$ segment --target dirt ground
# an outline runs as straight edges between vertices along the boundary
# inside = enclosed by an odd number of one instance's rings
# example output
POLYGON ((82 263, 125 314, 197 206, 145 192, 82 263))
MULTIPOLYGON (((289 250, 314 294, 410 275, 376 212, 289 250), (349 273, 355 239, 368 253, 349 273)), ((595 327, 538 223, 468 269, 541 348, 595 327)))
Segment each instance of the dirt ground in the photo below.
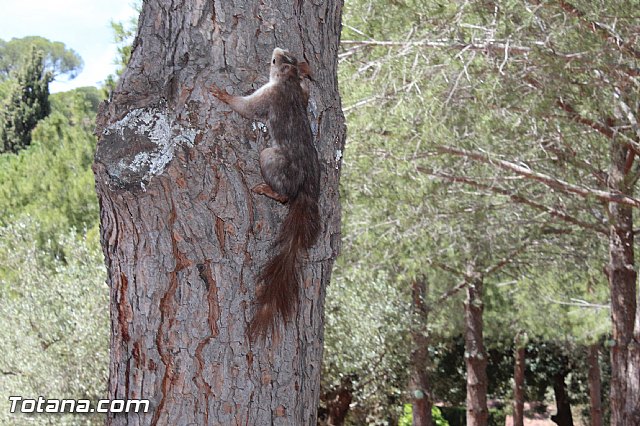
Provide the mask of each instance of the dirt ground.
MULTIPOLYGON (((552 413, 555 413, 556 409, 554 404, 552 404, 547 408, 546 412, 540 413, 533 410, 529 403, 525 403, 525 411, 524 426, 557 426, 550 418, 552 413)), ((579 426, 583 425, 576 412, 572 408, 572 412, 574 419, 574 425, 579 426)), ((505 426, 513 426, 513 416, 506 416, 505 426)))
MULTIPOLYGON (((556 424, 549 419, 526 418, 526 416, 524 420, 524 425, 527 426, 556 426, 554 425, 556 424)), ((508 415, 505 422, 505 426, 513 426, 513 417, 508 415)))

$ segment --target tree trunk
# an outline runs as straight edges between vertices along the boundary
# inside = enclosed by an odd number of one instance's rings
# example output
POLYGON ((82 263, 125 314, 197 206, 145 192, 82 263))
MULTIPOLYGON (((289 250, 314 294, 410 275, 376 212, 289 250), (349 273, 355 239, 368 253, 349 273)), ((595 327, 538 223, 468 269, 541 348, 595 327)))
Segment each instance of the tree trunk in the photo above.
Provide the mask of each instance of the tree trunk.
POLYGON ((525 351, 524 342, 521 341, 521 334, 517 332, 514 342, 515 347, 514 350, 514 403, 513 426, 524 426, 524 392, 525 370, 525 351))
MULTIPOLYGON (((609 203, 610 232, 609 237, 609 262, 606 269, 610 287, 613 343, 611 347, 611 383, 610 394, 611 424, 615 426, 632 426, 640 424, 640 367, 632 362, 640 362, 638 352, 639 339, 634 342, 634 318, 638 324, 636 328, 636 338, 640 337, 640 319, 636 318, 636 303, 636 280, 637 276, 634 264, 634 247, 633 214, 631 207, 616 203, 609 203)), ((625 184, 626 161, 629 148, 615 141, 611 145, 611 163, 608 182, 609 189, 626 194, 632 191, 625 184)))
POLYGON ((352 377, 347 376, 342 378, 341 382, 337 389, 334 390, 325 395, 323 399, 325 401, 327 409, 325 425, 329 426, 340 426, 344 424, 350 408, 350 405, 353 399, 353 388, 352 377))
POLYGON ((410 389, 413 401, 412 418, 412 422, 413 426, 434 426, 431 410, 433 403, 428 374, 429 356, 428 348, 429 340, 427 327, 428 315, 428 308, 425 302, 428 290, 427 282, 424 280, 415 280, 412 285, 413 295, 413 300, 414 322, 411 333, 413 344, 413 348, 411 356, 411 365, 412 369, 410 381, 410 389))
POLYGON ((101 214, 101 236, 111 290, 110 399, 149 399, 152 407, 148 413, 109 414, 106 424, 119 425, 252 424, 309 425, 316 424, 323 337, 323 310, 325 290, 340 243, 338 180, 345 133, 336 76, 341 1, 305 2, 242 0, 199 2, 152 0, 144 2, 131 60, 109 104, 103 105, 98 118, 99 141, 94 167, 101 214), (256 278, 269 255, 287 208, 250 190, 262 181, 258 163, 259 151, 265 147, 264 127, 234 114, 207 91, 212 82, 236 94, 248 94, 268 80, 270 56, 275 44, 308 61, 314 71, 309 108, 314 141, 322 167, 321 237, 303 262, 300 303, 295 316, 278 339, 251 343, 245 332, 255 310, 256 278))
MULTIPOLYGON (((626 398, 627 404, 625 412, 626 422, 626 426, 634 425, 635 426, 640 425, 640 309, 636 308, 635 327, 633 334, 633 338, 628 347, 627 372, 627 381, 626 398)), ((638 300, 636 307, 640 302, 638 300)))
POLYGON ((587 359, 588 365, 588 376, 590 405, 590 426, 603 426, 601 392, 601 378, 599 360, 599 345, 595 343, 589 346, 587 359))
POLYGON ((551 416, 551 420, 560 426, 573 426, 570 400, 566 389, 565 378, 567 373, 559 372, 553 376, 553 387, 556 401, 557 413, 551 416))
POLYGON ((486 426, 488 422, 487 393, 487 358, 483 341, 483 304, 482 300, 483 290, 483 276, 475 271, 475 265, 470 263, 467 270, 467 298, 464 305, 465 311, 465 360, 467 376, 467 426, 486 426))

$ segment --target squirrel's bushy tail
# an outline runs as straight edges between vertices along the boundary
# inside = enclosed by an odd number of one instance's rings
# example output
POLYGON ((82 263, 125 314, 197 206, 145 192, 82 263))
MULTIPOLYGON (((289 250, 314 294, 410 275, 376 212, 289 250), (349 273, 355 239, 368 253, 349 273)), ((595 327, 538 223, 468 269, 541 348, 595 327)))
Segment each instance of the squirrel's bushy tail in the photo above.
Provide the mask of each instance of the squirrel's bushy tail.
POLYGON ((299 271, 297 263, 300 255, 314 244, 320 231, 320 221, 318 203, 313 197, 301 192, 296 199, 292 200, 288 214, 285 219, 275 246, 280 251, 265 266, 258 279, 263 285, 258 294, 258 308, 249 328, 249 336, 254 341, 259 337, 265 338, 269 331, 276 332, 280 319, 283 325, 289 320, 299 302, 299 271))

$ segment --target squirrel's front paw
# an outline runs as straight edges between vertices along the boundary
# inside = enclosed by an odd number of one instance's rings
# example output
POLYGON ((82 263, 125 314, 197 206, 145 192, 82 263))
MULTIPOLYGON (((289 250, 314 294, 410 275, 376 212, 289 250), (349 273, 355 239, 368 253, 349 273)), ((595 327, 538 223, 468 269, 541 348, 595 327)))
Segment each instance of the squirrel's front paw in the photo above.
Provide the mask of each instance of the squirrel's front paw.
POLYGON ((212 84, 210 88, 211 93, 217 98, 224 102, 228 102, 227 101, 230 97, 230 95, 228 94, 223 90, 214 84, 212 84))

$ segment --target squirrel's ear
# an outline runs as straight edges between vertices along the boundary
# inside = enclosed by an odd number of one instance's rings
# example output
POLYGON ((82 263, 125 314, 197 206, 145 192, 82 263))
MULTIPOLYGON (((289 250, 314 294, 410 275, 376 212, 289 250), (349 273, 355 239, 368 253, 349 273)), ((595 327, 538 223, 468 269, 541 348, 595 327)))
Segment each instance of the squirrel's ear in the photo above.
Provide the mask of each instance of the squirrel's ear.
POLYGON ((300 76, 303 78, 308 78, 313 81, 313 77, 311 69, 308 63, 306 62, 300 62, 298 65, 300 76))
POLYGON ((291 64, 283 63, 280 68, 280 72, 282 75, 286 75, 291 73, 294 69, 294 68, 291 64))

